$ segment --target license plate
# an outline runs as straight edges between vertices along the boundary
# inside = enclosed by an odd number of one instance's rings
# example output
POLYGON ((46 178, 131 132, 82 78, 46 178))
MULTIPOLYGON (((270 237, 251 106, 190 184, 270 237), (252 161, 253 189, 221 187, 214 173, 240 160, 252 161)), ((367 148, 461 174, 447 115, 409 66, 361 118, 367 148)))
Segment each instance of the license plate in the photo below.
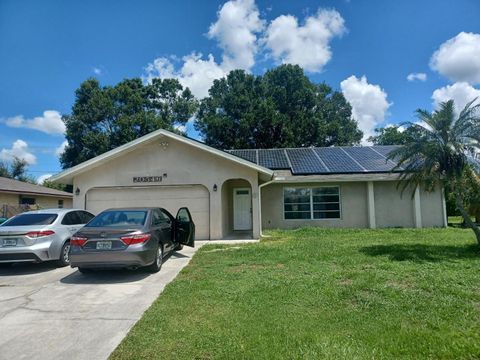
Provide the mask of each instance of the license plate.
POLYGON ((17 240, 15 239, 4 239, 3 242, 3 246, 16 246, 17 244, 17 240))
POLYGON ((112 247, 112 242, 110 241, 97 241, 96 245, 96 249, 99 250, 110 250, 112 247))

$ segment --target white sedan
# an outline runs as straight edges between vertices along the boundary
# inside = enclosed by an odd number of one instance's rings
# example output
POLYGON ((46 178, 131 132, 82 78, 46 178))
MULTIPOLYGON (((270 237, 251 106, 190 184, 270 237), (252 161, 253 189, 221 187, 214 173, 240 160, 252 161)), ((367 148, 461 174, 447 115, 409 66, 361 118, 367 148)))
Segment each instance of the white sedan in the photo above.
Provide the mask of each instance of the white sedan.
POLYGON ((77 209, 44 209, 42 210, 32 211, 16 215, 0 225, 0 264, 20 262, 40 262, 54 260, 60 266, 65 266, 69 265, 70 261, 69 255, 70 251, 70 237, 92 219, 95 216, 85 210, 77 209))

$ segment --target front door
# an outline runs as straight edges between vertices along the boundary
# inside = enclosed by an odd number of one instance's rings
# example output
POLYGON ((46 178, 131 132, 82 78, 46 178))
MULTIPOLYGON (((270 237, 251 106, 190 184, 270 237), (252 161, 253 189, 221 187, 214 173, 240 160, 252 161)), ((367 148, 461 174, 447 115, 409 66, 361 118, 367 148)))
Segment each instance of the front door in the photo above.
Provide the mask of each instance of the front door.
POLYGON ((175 221, 175 240, 179 243, 187 246, 194 247, 195 233, 195 226, 188 208, 182 206, 178 211, 175 221))
POLYGON ((251 192, 249 188, 235 188, 234 191, 233 207, 234 217, 234 230, 248 230, 252 229, 251 199, 251 192))

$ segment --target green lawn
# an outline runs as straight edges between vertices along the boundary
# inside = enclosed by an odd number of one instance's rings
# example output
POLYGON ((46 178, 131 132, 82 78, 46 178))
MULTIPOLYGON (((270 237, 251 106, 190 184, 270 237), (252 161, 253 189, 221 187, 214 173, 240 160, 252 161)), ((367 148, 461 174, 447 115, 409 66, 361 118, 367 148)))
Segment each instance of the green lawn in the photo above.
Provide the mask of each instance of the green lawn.
POLYGON ((213 245, 202 248, 191 262, 165 290, 112 355, 112 359, 389 359, 397 358, 464 359, 480 359, 480 253, 470 229, 402 230, 343 230, 310 228, 292 231, 276 231, 269 234, 273 236, 257 244, 230 246, 213 245))

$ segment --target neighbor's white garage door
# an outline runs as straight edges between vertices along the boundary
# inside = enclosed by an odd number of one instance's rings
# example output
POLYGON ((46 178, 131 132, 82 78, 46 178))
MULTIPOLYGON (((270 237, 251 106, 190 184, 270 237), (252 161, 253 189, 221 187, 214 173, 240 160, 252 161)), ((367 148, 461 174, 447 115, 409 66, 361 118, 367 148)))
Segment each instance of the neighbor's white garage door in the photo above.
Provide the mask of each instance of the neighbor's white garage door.
POLYGON ((108 208, 123 207, 161 207, 167 209, 174 217, 180 207, 188 207, 192 215, 196 228, 196 239, 209 239, 209 194, 207 189, 202 186, 197 185, 195 186, 160 186, 126 187, 98 188, 91 189, 87 192, 86 201, 86 210, 96 214, 108 208))

